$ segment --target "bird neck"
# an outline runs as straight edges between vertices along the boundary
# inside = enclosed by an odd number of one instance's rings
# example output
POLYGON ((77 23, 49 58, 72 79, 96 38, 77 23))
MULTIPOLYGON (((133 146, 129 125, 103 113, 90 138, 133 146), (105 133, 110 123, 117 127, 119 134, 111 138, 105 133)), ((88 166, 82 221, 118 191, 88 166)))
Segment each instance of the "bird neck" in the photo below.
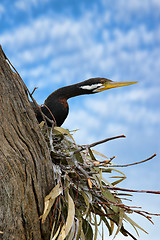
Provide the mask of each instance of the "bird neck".
POLYGON ((57 126, 61 126, 66 118, 68 114, 69 108, 67 101, 70 98, 81 95, 85 94, 89 94, 88 91, 82 88, 81 87, 81 83, 72 85, 64 87, 63 87, 55 91, 51 94, 48 97, 45 101, 44 103, 47 108, 43 106, 42 110, 45 115, 51 119, 53 119, 51 115, 47 109, 48 108, 49 108, 57 122, 57 126))
POLYGON ((65 99, 68 100, 70 98, 75 97, 80 95, 89 94, 89 92, 88 91, 81 88, 79 87, 81 86, 78 82, 78 84, 71 85, 64 87, 60 88, 51 94, 55 94, 53 95, 56 96, 59 98, 65 99))

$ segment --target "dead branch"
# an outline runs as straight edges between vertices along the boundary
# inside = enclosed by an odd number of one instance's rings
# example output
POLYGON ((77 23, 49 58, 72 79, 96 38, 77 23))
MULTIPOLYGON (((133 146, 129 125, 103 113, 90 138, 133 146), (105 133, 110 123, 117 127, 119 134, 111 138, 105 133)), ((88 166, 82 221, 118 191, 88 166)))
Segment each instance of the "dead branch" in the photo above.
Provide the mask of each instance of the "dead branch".
POLYGON ((118 135, 120 136, 117 136, 109 138, 104 139, 93 143, 89 145, 81 145, 80 148, 74 151, 73 154, 75 154, 89 148, 91 148, 103 143, 116 139, 120 138, 124 138, 127 136, 123 135, 118 135))
POLYGON ((150 157, 144 160, 137 162, 129 164, 121 165, 112 165, 112 167, 126 167, 135 165, 143 163, 148 161, 152 159, 156 156, 156 153, 154 154, 150 157))

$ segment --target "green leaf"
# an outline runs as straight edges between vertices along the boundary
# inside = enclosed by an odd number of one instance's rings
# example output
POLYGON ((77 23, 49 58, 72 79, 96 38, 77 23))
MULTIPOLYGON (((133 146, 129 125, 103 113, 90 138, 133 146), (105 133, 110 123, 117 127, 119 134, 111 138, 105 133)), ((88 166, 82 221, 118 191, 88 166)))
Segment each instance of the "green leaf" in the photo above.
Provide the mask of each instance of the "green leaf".
POLYGON ((105 173, 111 173, 112 171, 112 169, 108 168, 98 168, 97 166, 97 170, 100 169, 102 169, 102 172, 105 173))
POLYGON ((79 239, 84 240, 86 240, 85 235, 83 231, 83 228, 81 228, 81 238, 79 239))
POLYGON ((119 217, 118 227, 114 237, 115 238, 117 234, 118 234, 121 229, 123 222, 124 213, 124 209, 122 208, 120 208, 119 217))
POLYGON ((51 235, 50 236, 50 240, 52 240, 53 236, 53 234, 55 227, 55 221, 52 226, 51 235))
POLYGON ((67 240, 73 240, 73 238, 75 234, 76 229, 75 228, 75 221, 74 221, 70 231, 67 237, 67 240))
POLYGON ((107 199, 114 203, 116 203, 116 200, 113 194, 107 189, 106 190, 102 192, 103 196, 107 199))
POLYGON ((100 217, 105 224, 108 229, 109 233, 110 236, 112 234, 111 227, 108 222, 107 219, 108 218, 104 216, 100 216, 100 217))
POLYGON ((110 221, 111 227, 111 235, 113 232, 115 223, 114 225, 114 223, 111 219, 110 221))
POLYGON ((113 187, 114 186, 118 184, 127 178, 125 177, 116 177, 121 179, 118 180, 113 182, 112 183, 113 187))
POLYGON ((126 178, 125 174, 119 170, 118 170, 114 168, 109 168, 110 170, 115 171, 119 173, 125 177, 126 178))
POLYGON ((108 159, 108 157, 101 153, 97 151, 92 149, 92 153, 94 153, 94 154, 102 157, 103 158, 108 159))
MULTIPOLYGON (((87 214, 89 210, 90 204, 90 200, 87 194, 83 191, 81 193, 85 201, 86 205, 86 209, 84 213, 81 215, 83 216, 87 214)), ((91 196, 92 198, 92 195, 91 196)))
POLYGON ((44 127, 45 121, 41 121, 43 122, 39 123, 40 128, 42 129, 44 127))
POLYGON ((54 127, 54 129, 60 132, 60 133, 68 135, 73 141, 75 144, 76 144, 74 139, 70 133, 69 130, 65 129, 61 127, 54 127))
MULTIPOLYGON (((77 219, 79 220, 79 222, 77 234, 76 240, 79 240, 80 239, 81 231, 83 231, 82 228, 82 218, 77 219)), ((83 234, 84 234, 84 233, 83 232, 83 234)))
POLYGON ((91 226, 87 220, 83 219, 82 226, 83 231, 85 236, 85 239, 89 240, 93 240, 93 230, 91 226))
POLYGON ((61 228, 60 219, 60 218, 62 214, 62 206, 60 203, 59 207, 58 211, 59 210, 58 218, 56 218, 56 222, 55 220, 52 227, 51 236, 51 240, 56 239, 56 237, 57 237, 59 233, 61 228), (54 231, 58 226, 57 232, 55 234, 53 239, 52 239, 54 231))
POLYGON ((96 214, 94 214, 95 218, 95 227, 94 240, 98 239, 97 238, 98 227, 97 224, 97 219, 96 214))
POLYGON ((45 198, 45 206, 43 214, 41 217, 42 219, 42 223, 44 223, 54 203, 56 198, 57 197, 63 192, 63 188, 59 186, 59 183, 58 183, 45 198))
POLYGON ((78 162, 83 163, 84 161, 80 152, 76 153, 74 155, 76 158, 78 162))
MULTIPOLYGON (((135 222, 124 213, 124 217, 135 229, 137 227, 138 228, 144 232, 148 234, 148 232, 147 232, 135 222)), ((136 230, 136 232, 137 232, 137 231, 136 230)))
POLYGON ((93 153, 93 149, 92 151, 89 147, 89 150, 88 148, 90 156, 93 161, 97 161, 93 153))
POLYGON ((73 200, 69 194, 69 191, 67 191, 68 199, 68 213, 67 217, 66 224, 64 224, 61 230, 60 234, 58 238, 58 240, 64 240, 68 234, 73 224, 75 215, 75 206, 73 200))
POLYGON ((103 226, 103 222, 102 224, 102 240, 104 240, 104 233, 103 226))
MULTIPOLYGON (((61 225, 59 225, 58 229, 54 236, 52 237, 54 238, 50 238, 51 240, 55 240, 57 237, 60 231, 61 227, 61 225)), ((51 234, 51 236, 52 236, 52 235, 51 234)))

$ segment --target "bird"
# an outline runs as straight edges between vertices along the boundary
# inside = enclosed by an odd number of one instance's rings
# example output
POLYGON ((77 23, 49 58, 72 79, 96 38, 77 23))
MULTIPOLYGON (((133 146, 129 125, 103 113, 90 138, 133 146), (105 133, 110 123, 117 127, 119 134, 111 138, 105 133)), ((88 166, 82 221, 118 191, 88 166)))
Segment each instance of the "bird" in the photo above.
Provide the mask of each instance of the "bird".
MULTIPOLYGON (((71 85, 60 88, 55 91, 48 96, 44 103, 41 107, 41 111, 40 111, 40 107, 35 106, 32 101, 32 106, 37 118, 38 122, 40 123, 45 120, 44 119, 41 112, 42 111, 47 117, 46 119, 49 119, 54 121, 56 126, 60 127, 64 122, 68 115, 69 111, 69 106, 67 100, 73 97, 80 96, 80 95, 93 94, 97 93, 113 88, 126 86, 131 85, 137 83, 137 81, 133 81, 115 82, 111 80, 106 78, 97 77, 95 78, 91 78, 87 80, 71 85)), ((47 124, 50 128, 52 125, 52 121, 46 120, 47 124)))

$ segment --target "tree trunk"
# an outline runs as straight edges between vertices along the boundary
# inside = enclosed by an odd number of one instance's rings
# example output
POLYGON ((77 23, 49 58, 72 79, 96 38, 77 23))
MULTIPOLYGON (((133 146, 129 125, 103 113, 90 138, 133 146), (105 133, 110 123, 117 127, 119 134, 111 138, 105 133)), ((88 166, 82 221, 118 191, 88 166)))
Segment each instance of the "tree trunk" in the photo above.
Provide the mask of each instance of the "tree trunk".
POLYGON ((17 74, 13 72, 7 62, 1 46, 0 47, 0 231, 1 235, 0 239, 6 240, 10 240, 14 239, 19 240, 33 240, 49 239, 50 232, 49 219, 42 225, 39 217, 43 212, 45 196, 49 193, 54 184, 53 179, 53 170, 50 155, 45 141, 40 129, 29 101, 25 84, 17 74))

